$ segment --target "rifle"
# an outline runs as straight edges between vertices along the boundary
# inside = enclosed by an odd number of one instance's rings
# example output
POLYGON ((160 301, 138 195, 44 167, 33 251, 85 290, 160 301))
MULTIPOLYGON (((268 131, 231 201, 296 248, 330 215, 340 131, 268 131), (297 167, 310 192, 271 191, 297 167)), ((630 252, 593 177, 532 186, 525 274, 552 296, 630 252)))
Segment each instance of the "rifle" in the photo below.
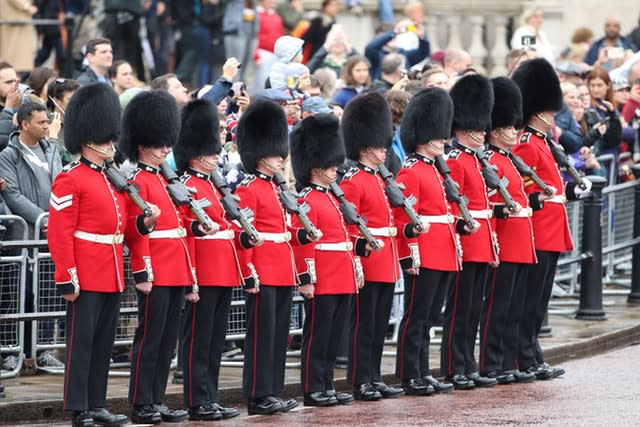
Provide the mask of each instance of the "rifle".
POLYGON ((344 193, 337 183, 334 182, 330 184, 330 189, 333 194, 340 203, 340 209, 346 222, 351 225, 356 225, 362 236, 369 244, 374 251, 380 248, 380 243, 371 233, 366 225, 366 221, 356 210, 353 204, 351 203, 345 198, 344 193))
POLYGON ((564 151, 560 146, 548 141, 548 145, 554 158, 556 162, 559 167, 564 167, 574 180, 579 187, 583 190, 586 190, 587 186, 582 177, 572 164, 569 161, 568 157, 564 151))
POLYGON ((446 195, 449 202, 454 203, 458 206, 461 216, 468 228, 472 229, 475 225, 473 217, 472 217, 468 208, 468 199, 459 192, 459 184, 450 176, 450 169, 442 156, 436 156, 434 160, 436 168, 443 178, 443 184, 446 195))
POLYGON ((255 243, 259 241, 259 236, 257 231, 251 221, 254 215, 250 208, 241 209, 238 204, 236 199, 222 176, 215 170, 211 174, 211 178, 214 185, 222 197, 221 202, 223 208, 230 219, 238 221, 242 228, 248 236, 250 241, 255 243))
POLYGON ((491 189, 497 190, 504 202, 509 212, 514 213, 518 210, 514 200, 507 190, 508 181, 505 176, 500 180, 492 164, 488 160, 488 156, 486 150, 481 146, 476 151, 476 156, 483 166, 482 175, 488 187, 491 189))
POLYGON ((282 205, 288 213, 296 215, 306 232, 312 240, 317 238, 319 236, 317 227, 312 223, 307 214, 309 212, 310 208, 307 203, 298 204, 297 200, 287 187, 287 183, 284 177, 276 171, 273 175, 273 181, 279 188, 278 196, 282 205))
POLYGON ((546 184, 529 165, 526 164, 522 158, 512 153, 509 153, 509 157, 520 175, 529 179, 540 188, 545 195, 552 196, 554 193, 553 189, 546 184))
POLYGON ((414 195, 407 197, 406 198, 393 178, 393 174, 389 171, 383 163, 378 166, 378 170, 385 183, 385 191, 392 207, 402 207, 409 219, 415 229, 419 231, 423 231, 425 227, 421 221, 419 216, 413 207, 416 203, 416 199, 414 195))
POLYGON ((192 196, 193 191, 187 188, 176 174, 166 162, 163 162, 160 166, 160 170, 165 179, 168 181, 167 190, 171 198, 176 205, 187 205, 191 212, 195 215, 197 220, 202 226, 207 231, 212 229, 214 224, 212 220, 204 210, 204 208, 209 206, 201 206, 192 196))
POLYGON ((150 217, 152 214, 152 210, 144 199, 140 195, 137 187, 133 184, 127 181, 127 179, 118 172, 113 165, 113 161, 105 161, 105 174, 107 178, 116 189, 119 192, 126 192, 139 209, 143 212, 144 217, 150 217))

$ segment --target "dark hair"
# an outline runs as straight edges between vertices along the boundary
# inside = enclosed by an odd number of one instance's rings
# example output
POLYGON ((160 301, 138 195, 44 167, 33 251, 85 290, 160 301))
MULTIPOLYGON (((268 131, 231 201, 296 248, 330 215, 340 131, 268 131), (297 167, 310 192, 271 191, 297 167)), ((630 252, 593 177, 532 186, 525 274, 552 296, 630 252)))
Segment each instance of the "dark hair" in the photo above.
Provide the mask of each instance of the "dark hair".
POLYGON ((32 70, 26 82, 26 83, 34 92, 37 96, 41 96, 44 87, 51 78, 56 76, 55 71, 50 68, 46 67, 37 67, 32 70))
MULTIPOLYGON (((352 72, 357 65, 361 63, 365 63, 370 71, 370 64, 367 58, 361 55, 351 55, 345 64, 342 71, 342 79, 346 87, 353 87, 357 85, 353 77, 352 72)), ((371 76, 369 73, 369 77, 366 86, 369 86, 371 83, 371 76)))
MULTIPOLYGON (((586 78, 587 88, 590 81, 599 78, 608 86, 607 91, 605 96, 605 100, 610 102, 616 106, 613 94, 612 82, 607 69, 601 66, 594 66, 588 74, 586 78)), ((595 104, 595 102, 592 97, 592 104, 595 104)))
POLYGON ((111 45, 111 40, 107 38, 101 37, 102 38, 97 38, 89 40, 86 45, 86 54, 88 55, 89 53, 94 54, 96 53, 96 49, 98 45, 104 44, 108 44, 111 45))
POLYGON ((177 78, 177 74, 168 73, 170 74, 166 74, 159 76, 152 80, 150 87, 152 90, 156 90, 160 89, 164 90, 168 90, 168 80, 171 78, 177 78))
POLYGON ((51 100, 51 98, 58 100, 63 99, 65 93, 70 92, 75 92, 80 86, 78 82, 71 79, 57 78, 49 85, 48 92, 47 107, 53 111, 55 106, 51 100))
POLYGON ((117 75, 118 69, 121 65, 128 64, 129 64, 129 62, 125 60, 115 60, 117 61, 113 61, 112 66, 110 67, 108 71, 108 75, 109 79, 115 78, 117 75))
POLYGON ((402 90, 389 90, 383 95, 388 104, 392 115, 392 120, 395 126, 401 123, 403 115, 411 98, 410 94, 402 90))
POLYGON ((7 69, 5 68, 9 68, 13 69, 13 66, 9 63, 5 61, 0 61, 0 70, 7 69))
POLYGON ((33 115, 33 111, 42 111, 46 113, 47 111, 45 106, 41 104, 33 102, 25 103, 20 105, 17 111, 17 121, 21 130, 22 121, 29 120, 33 115))
POLYGON ((323 0, 321 4, 321 9, 324 10, 329 4, 333 2, 337 2, 337 0, 323 0))

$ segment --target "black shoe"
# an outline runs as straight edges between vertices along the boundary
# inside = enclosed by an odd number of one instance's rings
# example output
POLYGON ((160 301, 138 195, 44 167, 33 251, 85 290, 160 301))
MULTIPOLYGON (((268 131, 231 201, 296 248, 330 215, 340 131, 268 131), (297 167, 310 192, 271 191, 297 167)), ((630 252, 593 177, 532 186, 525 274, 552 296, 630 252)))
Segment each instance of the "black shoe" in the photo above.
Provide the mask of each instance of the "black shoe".
POLYGON ((175 369, 172 380, 173 385, 174 384, 183 384, 184 382, 184 375, 182 370, 175 369))
POLYGON ((207 406, 212 407, 222 414, 222 419, 228 419, 233 418, 240 415, 240 413, 237 409, 229 407, 223 407, 221 406, 217 403, 210 403, 205 406, 207 406))
POLYGON ((452 384, 456 390, 470 390, 475 388, 475 382, 462 374, 456 374, 445 379, 452 384))
POLYGON ((348 359, 345 357, 336 357, 335 368, 338 369, 347 369, 348 367, 348 359))
POLYGON ((324 393, 329 396, 334 396, 338 404, 344 405, 349 404, 351 404, 354 400, 354 399, 353 395, 348 393, 342 392, 337 392, 334 390, 328 390, 324 393))
POLYGON ((512 370, 508 370, 504 372, 507 374, 513 375, 514 378, 516 383, 526 383, 531 382, 536 380, 536 378, 535 374, 531 372, 522 371, 516 370, 518 369, 514 369, 512 370))
POLYGON ((435 389, 435 393, 442 394, 448 393, 454 390, 454 386, 451 384, 439 382, 439 381, 431 375, 422 377, 422 381, 426 384, 430 385, 435 389))
POLYGON ((88 411, 95 424, 99 425, 110 426, 118 426, 126 424, 130 421, 127 416, 120 414, 111 414, 107 409, 103 408, 95 408, 88 411))
POLYGON ((155 409, 153 405, 142 405, 140 406, 134 406, 131 417, 132 422, 138 424, 157 424, 162 422, 162 417, 160 413, 155 409))
POLYGON ((542 365, 534 365, 527 368, 525 372, 532 373, 534 374, 537 380, 547 380, 552 378, 553 373, 551 369, 550 368, 546 368, 542 365))
POLYGON ((559 376, 561 376, 565 374, 565 370, 563 368, 557 367, 552 367, 546 363, 543 363, 541 366, 547 369, 550 369, 552 373, 551 378, 555 378, 559 376))
POLYGON ((153 405, 153 408, 161 414, 161 418, 163 422, 171 423, 175 423, 184 421, 188 420, 189 416, 188 411, 182 409, 174 410, 170 410, 166 405, 157 403, 153 405))
POLYGON ((495 379, 499 385, 505 385, 510 384, 515 382, 516 380, 513 374, 502 371, 492 371, 483 376, 488 378, 495 379))
POLYGON ((290 399, 284 400, 276 396, 270 396, 266 398, 274 402, 274 400, 281 404, 281 408, 278 410, 281 412, 288 412, 295 408, 299 406, 299 402, 298 401, 294 399, 290 399))
POLYGON ((93 427, 95 423, 89 411, 74 411, 72 414, 72 427, 93 427))
POLYGON ((411 378, 413 379, 406 380, 402 382, 403 389, 407 395, 422 396, 429 396, 435 393, 434 387, 430 385, 423 382, 421 378, 411 378))
POLYGON ((4 392, 4 385, 0 384, 0 398, 2 398, 6 397, 5 393, 4 392))
POLYGON ((490 378, 482 376, 477 372, 473 372, 465 375, 468 379, 473 381, 477 387, 492 387, 497 385, 498 381, 494 378, 490 378))
POLYGON ((204 405, 189 408, 188 412, 189 420, 192 421, 210 421, 222 419, 223 415, 215 408, 211 406, 202 404, 204 405))
POLYGON ((270 415, 279 412, 282 408, 282 404, 277 400, 272 400, 265 397, 263 398, 253 399, 248 401, 248 405, 247 406, 249 415, 270 415))
POLYGON ((382 398, 381 394, 375 389, 371 383, 363 383, 358 386, 354 387, 353 396, 355 400, 366 401, 376 401, 382 398))
POLYGON ((401 396, 405 394, 403 389, 386 385, 384 382, 372 382, 373 387, 381 394, 382 398, 395 398, 401 396))
POLYGON ((331 406, 338 403, 336 397, 327 395, 323 392, 314 392, 310 393, 304 393, 304 401, 303 399, 304 406, 313 406, 322 407, 331 406))

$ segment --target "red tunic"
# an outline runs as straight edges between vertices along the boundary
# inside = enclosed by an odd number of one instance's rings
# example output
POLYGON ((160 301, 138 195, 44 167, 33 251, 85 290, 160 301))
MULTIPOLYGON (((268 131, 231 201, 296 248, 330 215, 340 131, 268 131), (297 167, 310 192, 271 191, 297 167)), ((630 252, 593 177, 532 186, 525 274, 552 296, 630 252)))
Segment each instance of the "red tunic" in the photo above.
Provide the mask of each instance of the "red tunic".
MULTIPOLYGON (((220 194, 206 174, 188 168, 185 177, 185 185, 196 190, 195 197, 198 201, 207 201, 211 204, 204 209, 211 219, 220 226, 220 231, 212 236, 191 237, 195 253, 195 262, 198 282, 199 286, 236 286, 242 283, 242 278, 236 250, 234 228, 228 219, 220 202, 220 194), (228 238, 221 239, 217 237, 228 235, 228 238)), ((188 210, 187 214, 192 220, 196 220, 195 215, 188 210)))
MULTIPOLYGON (((530 216, 521 216, 532 212, 528 196, 525 191, 522 178, 508 156, 508 152, 490 145, 488 153, 489 161, 497 167, 497 173, 500 178, 506 177, 509 182, 507 190, 514 200, 524 208, 520 216, 510 216, 506 218, 496 218, 494 223, 500 249, 500 260, 506 262, 532 264, 537 262, 534 244, 533 229, 530 216)), ((490 200, 494 205, 503 205, 503 200, 497 192, 491 195, 490 200)))
MULTIPOLYGON (((454 149, 449 154, 447 163, 451 171, 451 176, 460 186, 460 193, 468 198, 468 207, 476 221, 480 223, 480 229, 473 234, 460 236, 463 250, 463 261, 470 262, 487 263, 497 261, 498 255, 494 242, 495 238, 490 219, 483 218, 472 213, 477 212, 492 212, 489 202, 486 185, 481 173, 481 166, 474 151, 456 142, 454 149)), ((458 214, 457 206, 453 206, 454 211, 458 214)))
MULTIPOLYGON (((563 203, 557 203, 547 200, 541 209, 534 212, 532 219, 536 250, 555 252, 562 252, 571 251, 574 247, 570 233, 566 209, 563 203)), ((528 165, 534 169, 539 177, 547 184, 556 188, 558 194, 562 195, 565 188, 565 184, 548 144, 555 144, 555 142, 548 140, 545 134, 528 126, 520 135, 520 143, 513 148, 513 153, 521 157, 528 165)), ((541 191, 531 180, 525 180, 524 186, 527 194, 541 191)), ((559 200, 564 196, 557 196, 559 200)))
POLYGON ((126 220, 128 214, 135 218, 141 213, 138 208, 130 209, 127 202, 128 196, 118 192, 108 180, 101 167, 81 157, 80 161, 68 164, 56 178, 53 184, 50 202, 48 230, 48 242, 51 254, 56 266, 55 271, 55 281, 61 293, 66 294, 81 291, 106 292, 122 292, 125 287, 123 265, 123 247, 122 240, 118 243, 99 243, 73 236, 78 231, 96 236, 123 235, 128 245, 133 245, 147 231, 141 220, 128 224, 126 220))
MULTIPOLYGON (((196 222, 187 217, 175 207, 166 188, 167 182, 158 169, 139 162, 138 167, 131 175, 130 181, 138 187, 142 198, 158 207, 161 213, 156 222, 153 232, 139 240, 138 244, 130 246, 131 254, 131 265, 134 278, 137 283, 152 281, 154 286, 189 286, 197 284, 195 273, 195 266, 191 259, 186 235, 192 233, 197 226, 196 222), (155 237, 163 234, 173 234, 173 237, 155 237), (153 273, 150 278, 148 267, 150 262, 153 273), (179 229, 181 237, 175 237, 179 229)), ((132 201, 129 201, 129 212, 135 212, 136 208, 132 201)), ((130 215, 130 221, 136 218, 130 215)))
POLYGON ((420 267, 443 271, 460 271, 462 261, 459 255, 459 237, 455 229, 454 216, 446 197, 442 183, 443 181, 432 160, 419 154, 412 154, 404 163, 397 176, 396 181, 404 187, 403 193, 408 197, 412 195, 416 197, 417 201, 414 207, 419 216, 431 216, 434 220, 430 224, 428 232, 420 234, 417 238, 408 236, 409 233, 400 231, 410 230, 412 226, 406 213, 400 208, 395 208, 396 225, 399 231, 398 240, 398 251, 401 263, 405 268, 414 267, 420 267), (407 264, 413 258, 417 258, 420 263, 407 264), (448 216, 450 222, 440 221, 448 216))
MULTIPOLYGON (((353 249, 336 251, 323 250, 323 244, 343 244, 348 243, 347 248, 353 248, 349 232, 339 209, 339 203, 326 187, 312 184, 310 188, 305 189, 301 194, 300 202, 306 202, 310 207, 309 218, 324 235, 316 244, 293 247, 296 260, 296 265, 301 284, 315 283, 314 293, 318 295, 353 294, 357 292, 355 266, 355 258, 353 249)), ((293 225, 299 225, 297 218, 293 217, 293 225)))
MULTIPOLYGON (((385 185, 382 179, 377 172, 365 165, 359 163, 357 167, 351 168, 344 177, 340 185, 345 194, 345 198, 355 205, 357 212, 367 220, 367 227, 375 233, 375 229, 395 230, 394 217, 388 199, 384 191, 385 185)), ((373 282, 395 283, 399 279, 400 271, 395 235, 391 236, 375 236, 384 242, 384 248, 378 252, 371 252, 369 256, 362 259, 365 280, 373 282)), ((349 228, 353 239, 361 239, 362 237, 355 225, 350 225, 349 228)))

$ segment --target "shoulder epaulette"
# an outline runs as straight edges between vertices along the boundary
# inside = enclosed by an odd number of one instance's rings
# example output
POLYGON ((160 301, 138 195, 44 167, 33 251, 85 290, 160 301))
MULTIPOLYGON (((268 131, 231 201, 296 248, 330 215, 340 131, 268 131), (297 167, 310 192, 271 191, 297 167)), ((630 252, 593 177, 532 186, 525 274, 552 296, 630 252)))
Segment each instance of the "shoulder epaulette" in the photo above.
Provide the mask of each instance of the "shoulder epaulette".
POLYGON ((353 178, 360 170, 360 169, 356 167, 351 167, 344 176, 343 179, 347 179, 349 180, 353 178))
POLYGON ((239 185, 243 186, 247 186, 252 182, 256 180, 256 176, 252 174, 246 174, 244 178, 239 185))
POLYGON ((416 164, 418 163, 418 159, 411 157, 412 158, 407 158, 403 163, 403 167, 407 168, 411 168, 412 167, 416 164))
POLYGON ((136 169, 132 170, 128 178, 128 180, 134 180, 137 176, 142 170, 141 168, 134 168, 136 169))
POLYGON ((523 133, 520 137, 519 142, 522 143, 528 143, 532 134, 527 132, 528 133, 523 133))
POLYGON ((80 162, 78 161, 73 161, 64 166, 62 170, 64 172, 68 172, 80 165, 80 162))
POLYGON ((461 151, 457 149, 452 149, 448 154, 447 160, 448 159, 452 159, 457 160, 459 157, 461 153, 461 151))
POLYGON ((310 187, 306 187, 303 189, 298 193, 300 199, 301 198, 305 198, 312 190, 312 188, 310 187))

